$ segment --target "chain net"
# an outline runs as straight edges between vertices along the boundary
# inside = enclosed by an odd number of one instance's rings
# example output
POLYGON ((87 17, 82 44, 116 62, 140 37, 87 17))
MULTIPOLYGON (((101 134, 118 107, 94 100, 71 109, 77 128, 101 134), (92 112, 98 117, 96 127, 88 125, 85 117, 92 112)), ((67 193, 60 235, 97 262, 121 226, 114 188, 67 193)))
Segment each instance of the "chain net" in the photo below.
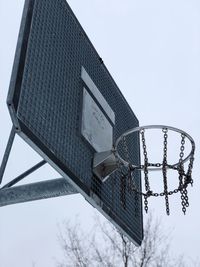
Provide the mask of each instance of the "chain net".
MULTIPOLYGON (((118 159, 119 168, 121 173, 121 203, 124 208, 126 208, 126 189, 130 192, 133 191, 138 195, 142 195, 144 199, 144 209, 147 214, 148 210, 148 201, 149 197, 158 197, 160 196, 165 198, 165 202, 166 214, 170 215, 169 195, 170 196, 176 193, 180 193, 182 212, 186 215, 186 210, 189 206, 189 201, 187 188, 189 184, 193 185, 192 173, 194 158, 194 152, 195 148, 192 145, 192 150, 188 159, 188 163, 187 170, 185 170, 184 154, 185 148, 185 143, 186 135, 183 133, 181 133, 180 147, 179 158, 178 164, 172 165, 168 163, 168 138, 169 132, 167 127, 161 129, 163 136, 163 151, 162 162, 158 163, 150 163, 148 157, 145 132, 145 129, 141 128, 139 132, 141 140, 141 147, 144 160, 143 164, 139 166, 134 166, 130 163, 130 164, 126 166, 118 159), (163 181, 163 189, 160 193, 154 192, 151 188, 149 177, 150 167, 157 168, 162 171, 163 181), (176 171, 178 175, 178 187, 172 190, 169 190, 168 185, 168 170, 170 169, 176 171), (134 172, 139 170, 143 171, 144 177, 144 191, 139 190, 134 181, 134 172)), ((122 136, 122 144, 126 161, 126 162, 130 162, 129 151, 126 139, 126 136, 122 136)))

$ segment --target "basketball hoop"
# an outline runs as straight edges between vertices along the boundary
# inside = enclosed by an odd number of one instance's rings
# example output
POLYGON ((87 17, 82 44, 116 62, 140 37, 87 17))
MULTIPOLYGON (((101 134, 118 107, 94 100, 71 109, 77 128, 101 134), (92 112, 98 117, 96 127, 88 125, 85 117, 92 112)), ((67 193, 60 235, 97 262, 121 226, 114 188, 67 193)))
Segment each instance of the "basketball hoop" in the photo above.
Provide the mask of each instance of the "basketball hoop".
POLYGON ((189 205, 188 198, 187 187, 189 184, 193 184, 192 176, 192 172, 194 157, 195 147, 195 143, 193 139, 190 135, 183 131, 179 129, 170 126, 158 125, 149 125, 147 126, 137 127, 127 131, 120 136, 117 140, 114 147, 114 152, 117 159, 119 168, 123 166, 127 167, 127 177, 129 177, 129 183, 131 183, 131 189, 137 193, 143 195, 144 199, 144 208, 147 213, 148 209, 148 198, 152 196, 158 197, 159 196, 165 196, 166 212, 169 216, 170 213, 169 204, 169 196, 180 191, 181 197, 182 210, 185 215, 186 209, 189 205), (150 162, 147 152, 146 137, 146 131, 153 130, 161 130, 163 137, 163 153, 161 162, 150 162), (141 139, 141 145, 143 153, 144 161, 143 165, 134 165, 129 158, 129 152, 127 141, 126 139, 136 132, 140 133, 141 139), (180 134, 180 146, 179 161, 173 164, 169 164, 167 159, 168 145, 168 136, 171 132, 175 132, 180 134), (151 189, 149 178, 149 172, 153 171, 162 171, 164 189, 165 190, 159 193, 155 192, 151 189), (178 172, 178 185, 176 189, 170 190, 168 189, 167 172, 168 168, 178 172), (139 191, 134 183, 133 173, 138 170, 143 171, 144 175, 145 188, 145 192, 139 191), (188 140, 191 146, 191 149, 189 154, 185 156, 184 153, 186 139, 188 140), (189 164, 186 167, 186 162, 189 164))
MULTIPOLYGON (((170 215, 169 200, 169 196, 174 194, 180 192, 181 196, 181 200, 182 210, 185 215, 186 209, 189 205, 187 187, 193 184, 192 173, 195 148, 195 143, 193 139, 190 135, 183 131, 174 127, 162 125, 149 125, 147 126, 137 127, 129 130, 122 134, 116 141, 111 151, 100 152, 95 154, 93 162, 93 173, 104 182, 112 173, 118 169, 120 172, 121 179, 123 183, 127 182, 129 186, 129 190, 133 191, 144 197, 144 208, 147 213, 148 209, 148 198, 154 196, 154 197, 165 196, 166 214, 170 215), (148 150, 146 140, 146 133, 152 130, 157 130, 161 136, 161 140, 163 147, 161 154, 161 160, 153 163, 148 156, 148 150), (144 159, 142 164, 138 165, 133 162, 133 158, 129 155, 134 152, 129 150, 129 144, 134 140, 136 140, 136 136, 131 136, 138 133, 139 133, 142 154, 144 159), (178 161, 174 163, 170 163, 168 159, 168 138, 171 132, 175 133, 179 143, 178 147, 178 161), (160 192, 155 192, 152 190, 149 178, 149 172, 159 171, 162 172, 164 190, 160 192), (177 173, 178 182, 176 188, 170 190, 168 187, 168 170, 176 171, 177 173), (141 170, 144 174, 144 190, 140 189, 134 182, 134 173, 141 170), (186 141, 189 146, 189 151, 185 156, 185 149, 186 141)), ((122 196, 125 195, 126 186, 122 186, 122 196)))

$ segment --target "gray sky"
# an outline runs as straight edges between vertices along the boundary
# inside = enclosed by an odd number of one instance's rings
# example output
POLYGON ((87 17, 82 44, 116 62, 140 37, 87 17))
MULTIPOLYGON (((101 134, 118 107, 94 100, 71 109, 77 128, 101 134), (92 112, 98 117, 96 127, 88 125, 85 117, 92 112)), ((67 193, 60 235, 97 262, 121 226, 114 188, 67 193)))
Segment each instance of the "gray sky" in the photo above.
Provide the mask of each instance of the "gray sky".
MULTIPOLYGON (((198 195, 200 184, 197 171, 200 165, 199 152, 199 131, 200 119, 199 112, 200 82, 199 78, 200 68, 200 2, 193 0, 170 0, 166 1, 154 0, 145 0, 141 1, 131 0, 86 0, 82 1, 72 0, 68 1, 76 15, 128 102, 140 121, 140 125, 153 124, 162 124, 171 125, 183 129, 193 136, 197 146, 195 163, 193 175, 194 181, 194 186, 189 192, 190 204, 186 217, 182 215, 179 200, 175 197, 172 201, 170 217, 165 216, 164 204, 162 200, 152 201, 155 214, 163 219, 163 227, 173 229, 172 252, 177 253, 183 253, 186 257, 196 259, 199 254, 200 235, 199 231, 200 219, 199 214, 198 195)), ((80 195, 75 195, 54 199, 16 205, 0 208, 0 266, 5 267, 17 266, 24 267, 31 266, 32 262, 36 262, 38 267, 55 266, 55 258, 59 259, 61 254, 57 239, 57 224, 67 218, 75 221, 78 213, 83 228, 91 227, 93 223, 92 217, 94 209, 87 204, 80 195)), ((21 16, 24 1, 18 0, 0 0, 0 32, 1 36, 0 49, 0 123, 1 127, 0 140, 0 157, 2 157, 11 125, 10 119, 6 105, 6 99, 21 16)), ((16 138, 4 182, 16 176, 40 160, 39 156, 19 138, 16 138)), ((46 166, 26 180, 31 181, 41 178, 60 177, 51 167, 46 166)))

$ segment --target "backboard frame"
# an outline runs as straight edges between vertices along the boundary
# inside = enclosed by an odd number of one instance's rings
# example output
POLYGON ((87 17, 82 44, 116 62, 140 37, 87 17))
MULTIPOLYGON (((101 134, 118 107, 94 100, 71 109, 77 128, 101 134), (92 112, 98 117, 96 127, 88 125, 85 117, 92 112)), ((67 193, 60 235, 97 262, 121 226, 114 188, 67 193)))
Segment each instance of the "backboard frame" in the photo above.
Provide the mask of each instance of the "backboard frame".
MULTIPOLYGON (((54 168, 74 187, 76 191, 80 192, 89 203, 97 209, 126 235, 137 245, 141 244, 143 237, 143 229, 141 229, 142 233, 139 236, 130 229, 127 224, 120 220, 120 218, 116 216, 109 207, 104 204, 97 194, 86 186, 76 175, 59 160, 51 150, 47 148, 44 144, 24 123, 17 115, 19 101, 24 70, 29 36, 31 30, 32 16, 35 0, 25 0, 25 4, 22 19, 18 40, 12 74, 8 96, 7 103, 9 110, 15 129, 19 136, 44 158, 50 165, 54 168)), ((140 209, 140 216, 142 221, 143 216, 142 213, 142 206, 140 209)), ((96 51, 93 45, 89 40, 88 41, 94 50, 96 51)), ((105 66, 104 67, 108 74, 112 78, 105 66)), ((103 64, 102 60, 99 56, 99 61, 103 64)), ((88 38, 85 32, 83 37, 88 38)), ((125 103, 126 101, 121 93, 121 97, 124 99, 125 103)), ((82 29, 81 26, 77 19, 77 22, 82 29)), ((71 8, 68 6, 69 10, 71 8)), ((140 185, 141 187, 141 180, 140 185)))

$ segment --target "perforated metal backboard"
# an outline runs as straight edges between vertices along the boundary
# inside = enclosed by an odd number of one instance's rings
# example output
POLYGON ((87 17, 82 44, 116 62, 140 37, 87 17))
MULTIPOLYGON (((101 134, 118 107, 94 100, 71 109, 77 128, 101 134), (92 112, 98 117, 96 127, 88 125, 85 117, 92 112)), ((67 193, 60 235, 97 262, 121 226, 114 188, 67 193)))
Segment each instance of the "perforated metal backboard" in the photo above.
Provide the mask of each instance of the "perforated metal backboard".
MULTIPOLYGON (((20 136, 54 167, 65 178, 95 207, 101 212, 136 243, 140 245, 143 237, 142 205, 140 196, 129 192, 125 187, 125 192, 122 196, 120 172, 115 172, 103 183, 92 173, 92 161, 95 153, 111 149, 114 142, 123 132, 138 125, 138 121, 101 59, 65 0, 26 0, 22 19, 8 98, 8 105, 12 120, 20 136), (122 197, 126 203, 122 203, 122 197)), ((132 153, 130 157, 134 158, 134 162, 139 163, 140 159, 138 135, 129 143, 132 153)), ((140 174, 138 171, 135 176, 135 183, 141 188, 140 174)))

